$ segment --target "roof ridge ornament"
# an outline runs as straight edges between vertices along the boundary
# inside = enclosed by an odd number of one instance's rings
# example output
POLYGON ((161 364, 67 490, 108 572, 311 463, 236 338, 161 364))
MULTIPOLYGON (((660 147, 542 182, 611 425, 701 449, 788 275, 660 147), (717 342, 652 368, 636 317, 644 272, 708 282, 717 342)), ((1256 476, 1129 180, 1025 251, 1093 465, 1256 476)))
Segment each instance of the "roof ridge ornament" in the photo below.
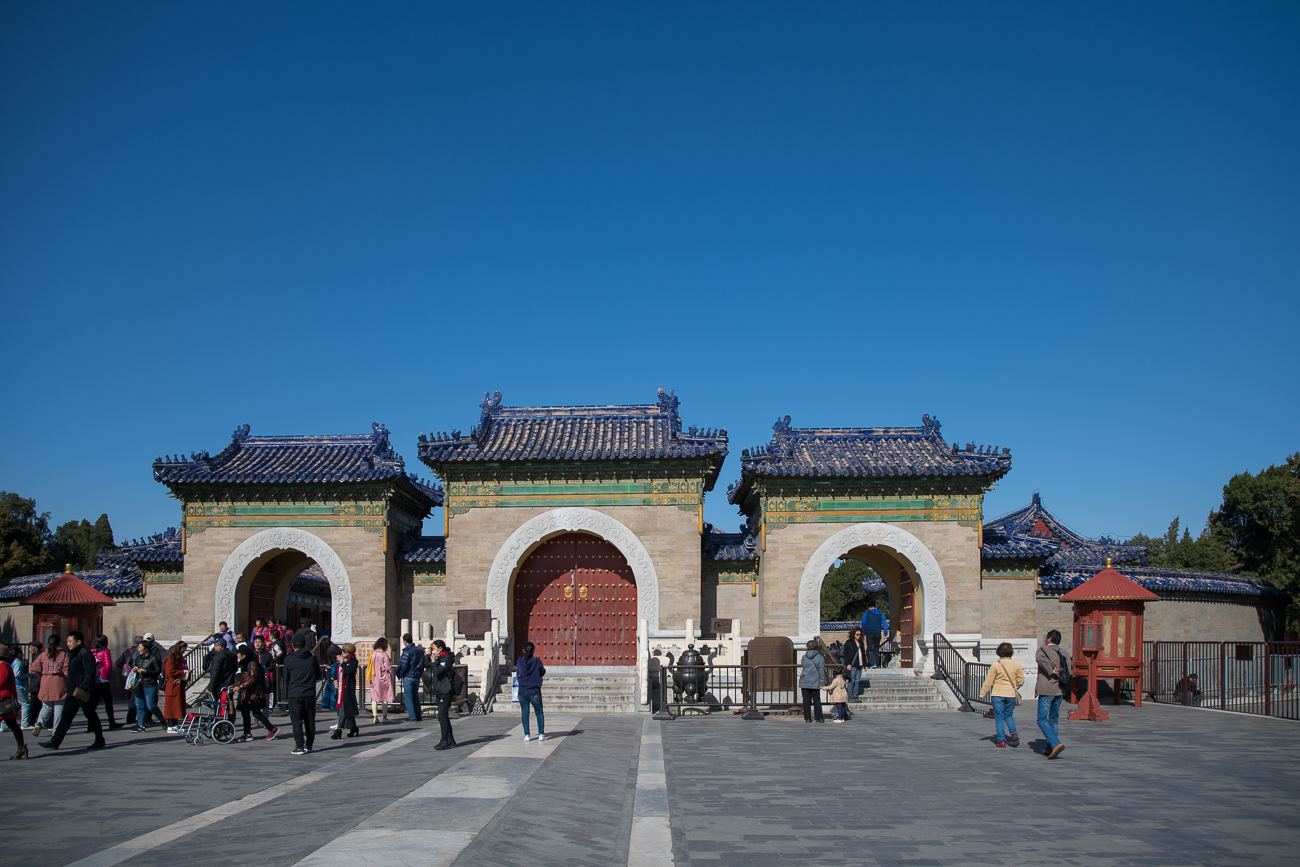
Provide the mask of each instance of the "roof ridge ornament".
POLYGON ((232 435, 232 441, 238 443, 244 443, 249 437, 251 429, 250 424, 246 423, 236 428, 232 435))
POLYGON ((674 436, 681 431, 681 421, 679 417, 680 400, 675 395, 675 390, 666 391, 660 387, 657 391, 657 403, 661 411, 665 412, 670 417, 670 434, 674 436))

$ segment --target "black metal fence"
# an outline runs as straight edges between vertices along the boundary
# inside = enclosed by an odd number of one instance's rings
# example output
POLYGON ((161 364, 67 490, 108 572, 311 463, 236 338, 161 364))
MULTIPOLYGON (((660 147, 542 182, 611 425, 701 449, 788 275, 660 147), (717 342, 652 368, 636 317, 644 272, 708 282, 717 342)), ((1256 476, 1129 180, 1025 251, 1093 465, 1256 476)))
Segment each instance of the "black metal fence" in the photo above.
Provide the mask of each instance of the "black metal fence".
MULTIPOLYGON (((708 713, 726 711, 743 713, 743 719, 762 719, 766 713, 787 712, 802 705, 802 694, 798 683, 802 666, 798 664, 780 665, 707 665, 660 665, 658 672, 658 694, 656 719, 673 719, 685 713, 708 713)), ((844 668, 839 664, 826 664, 827 681, 844 668)))
POLYGON ((936 675, 946 681, 961 703, 963 711, 974 711, 973 704, 992 705, 991 698, 981 698, 979 694, 992 663, 968 662, 947 640, 941 633, 935 633, 933 640, 936 675))
POLYGON ((1202 707, 1290 719, 1300 719, 1300 642, 1200 642, 1144 642, 1143 687, 1150 699, 1157 702, 1202 707))

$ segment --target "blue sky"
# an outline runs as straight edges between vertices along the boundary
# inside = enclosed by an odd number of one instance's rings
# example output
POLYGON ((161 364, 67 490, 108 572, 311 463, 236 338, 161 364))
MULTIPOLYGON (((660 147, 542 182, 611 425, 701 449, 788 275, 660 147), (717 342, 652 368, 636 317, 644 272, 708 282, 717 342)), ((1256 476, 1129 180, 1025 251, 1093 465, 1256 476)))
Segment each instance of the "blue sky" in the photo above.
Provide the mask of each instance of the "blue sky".
POLYGON ((5 4, 0 10, 0 338, 8 361, 0 429, 0 488, 32 497, 59 522, 108 512, 119 539, 178 524, 178 506, 150 476, 157 454, 220 449, 240 422, 257 434, 362 432, 382 420, 414 469, 418 432, 472 426, 484 390, 502 390, 507 405, 651 402, 658 386, 677 390, 685 423, 728 428, 733 449, 705 516, 728 529, 740 523, 722 490, 739 472, 739 449, 765 442, 778 415, 799 426, 910 425, 937 414, 947 439, 1011 447, 1014 467, 985 503, 988 518, 1024 505, 1033 492, 1083 534, 1159 533, 1175 515, 1199 529, 1231 474, 1277 463, 1299 448, 1296 372, 1300 369, 1300 7, 1293 4, 366 4, 5 4))

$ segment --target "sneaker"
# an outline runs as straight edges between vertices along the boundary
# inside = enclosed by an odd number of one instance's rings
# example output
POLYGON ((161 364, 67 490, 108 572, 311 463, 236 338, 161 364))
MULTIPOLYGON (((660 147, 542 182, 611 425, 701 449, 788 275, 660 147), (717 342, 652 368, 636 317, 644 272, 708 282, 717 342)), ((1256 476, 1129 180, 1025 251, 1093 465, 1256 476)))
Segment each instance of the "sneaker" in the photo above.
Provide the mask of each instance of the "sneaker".
POLYGON ((841 719, 834 719, 836 720, 831 721, 836 724, 841 724, 845 722, 845 720, 841 719))
POLYGON ((1064 744, 1059 744, 1046 753, 1048 759, 1055 759, 1064 749, 1064 744))
POLYGON ((291 752, 292 755, 306 755, 309 751, 304 748, 295 747, 291 752))
POLYGON ((251 741, 253 739, 251 734, 245 734, 236 738, 232 743, 242 743, 251 741))
POLYGON ((538 741, 546 741, 547 739, 547 735, 543 733, 544 734, 539 734, 537 738, 538 741))
POLYGON ((148 731, 144 726, 136 726, 130 730, 135 733, 143 733, 148 731))
POLYGON ((995 741, 995 746, 1001 748, 1005 748, 1006 746, 1006 742, 1004 741, 995 741))
POLYGON ((277 737, 279 729, 278 727, 272 727, 268 733, 263 740, 269 741, 274 739, 277 737))
POLYGON ((524 734, 522 739, 526 742, 530 742, 531 738, 530 734, 524 734))
POLYGON ((40 737, 42 730, 42 725, 38 724, 33 727, 32 731, 33 737, 40 737))
POLYGON ((102 749, 107 747, 107 743, 102 739, 98 739, 86 748, 89 750, 95 750, 102 749))
POLYGON ((168 733, 177 734, 182 734, 183 732, 179 726, 174 726, 166 728, 168 733))
POLYGON ((1010 745, 1013 747, 1017 747, 1020 745, 1020 741, 1018 733, 1012 733, 1010 737, 1010 745))

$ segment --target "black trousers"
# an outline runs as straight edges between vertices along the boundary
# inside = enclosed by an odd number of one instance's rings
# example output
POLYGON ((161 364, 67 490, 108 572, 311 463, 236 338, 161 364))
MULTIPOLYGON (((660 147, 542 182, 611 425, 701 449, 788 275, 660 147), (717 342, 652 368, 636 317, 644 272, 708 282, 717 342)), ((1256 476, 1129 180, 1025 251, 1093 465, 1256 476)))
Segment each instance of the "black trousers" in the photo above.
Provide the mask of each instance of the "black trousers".
POLYGON ((111 682, 97 682, 95 688, 95 693, 99 700, 103 703, 105 710, 105 717, 111 726, 116 726, 116 722, 114 718, 114 711, 111 682))
POLYGON ((90 699, 84 703, 73 695, 69 694, 65 700, 59 724, 52 738, 53 743, 57 746, 62 742, 70 727, 77 710, 81 710, 88 720, 91 733, 95 735, 96 742, 104 741, 101 722, 96 711, 99 699, 97 695, 91 694, 90 699))
POLYGON ((810 721, 814 718, 813 714, 815 711, 815 719, 819 722, 823 722, 823 713, 820 689, 814 688, 801 688, 803 708, 803 714, 806 721, 810 721))
POLYGON ((239 708, 242 714, 243 724, 243 735, 251 735, 251 719, 256 718, 261 725, 267 730, 268 734, 276 728, 270 722, 264 707, 260 706, 253 708, 239 708))
POLYGON ((438 713, 438 720, 440 728, 442 742, 455 742, 450 717, 450 710, 453 696, 448 692, 447 694, 436 694, 438 713))
POLYGON ((872 667, 878 667, 880 663, 880 650, 881 638, 879 633, 866 634, 866 651, 868 664, 872 667))
POLYGON ((25 743, 24 735, 20 725, 20 721, 16 718, 10 718, 4 720, 5 725, 10 729, 14 736, 19 748, 23 747, 25 743))
POLYGON ((314 695, 313 696, 289 697, 287 703, 293 729, 295 748, 313 749, 315 734, 315 722, 316 704, 314 695))

